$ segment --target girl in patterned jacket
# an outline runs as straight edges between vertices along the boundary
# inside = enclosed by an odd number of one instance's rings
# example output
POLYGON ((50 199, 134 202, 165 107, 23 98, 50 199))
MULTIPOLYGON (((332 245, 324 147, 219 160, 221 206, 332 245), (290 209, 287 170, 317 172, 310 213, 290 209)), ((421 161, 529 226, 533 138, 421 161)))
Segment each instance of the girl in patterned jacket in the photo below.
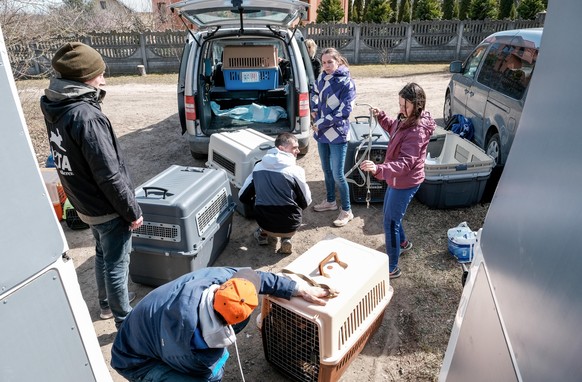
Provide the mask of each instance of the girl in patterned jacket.
POLYGON ((344 167, 349 138, 349 117, 352 110, 356 95, 355 85, 350 76, 347 60, 334 48, 327 48, 322 51, 322 60, 323 70, 318 79, 314 90, 311 96, 311 106, 313 122, 314 137, 318 144, 318 149, 325 180, 326 192, 326 198, 321 203, 314 206, 314 210, 319 212, 337 210, 335 189, 337 184, 340 193, 341 207, 339 217, 332 223, 339 227, 346 225, 353 217, 349 196, 349 190, 344 171, 344 167))

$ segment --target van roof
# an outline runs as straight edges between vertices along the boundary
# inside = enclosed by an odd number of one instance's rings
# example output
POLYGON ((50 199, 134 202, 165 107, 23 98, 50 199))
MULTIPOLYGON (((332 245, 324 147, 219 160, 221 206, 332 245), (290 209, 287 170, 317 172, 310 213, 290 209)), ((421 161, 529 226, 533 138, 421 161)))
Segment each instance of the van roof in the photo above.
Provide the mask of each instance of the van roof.
POLYGON ((497 32, 492 34, 483 40, 483 43, 504 42, 510 42, 514 45, 539 48, 541 43, 543 28, 528 28, 524 29, 516 29, 497 32))

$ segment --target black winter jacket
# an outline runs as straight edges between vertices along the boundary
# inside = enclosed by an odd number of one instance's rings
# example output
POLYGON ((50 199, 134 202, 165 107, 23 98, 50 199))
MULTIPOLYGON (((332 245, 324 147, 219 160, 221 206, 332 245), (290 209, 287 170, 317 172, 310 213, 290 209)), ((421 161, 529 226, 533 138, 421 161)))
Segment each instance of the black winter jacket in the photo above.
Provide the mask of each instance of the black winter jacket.
POLYGON ((51 149, 60 179, 66 194, 74 208, 84 215, 97 217, 116 213, 128 222, 136 221, 141 215, 141 209, 135 198, 134 187, 128 173, 118 142, 108 118, 103 114, 99 103, 105 95, 104 91, 79 82, 53 78, 40 103, 44 115, 51 149))

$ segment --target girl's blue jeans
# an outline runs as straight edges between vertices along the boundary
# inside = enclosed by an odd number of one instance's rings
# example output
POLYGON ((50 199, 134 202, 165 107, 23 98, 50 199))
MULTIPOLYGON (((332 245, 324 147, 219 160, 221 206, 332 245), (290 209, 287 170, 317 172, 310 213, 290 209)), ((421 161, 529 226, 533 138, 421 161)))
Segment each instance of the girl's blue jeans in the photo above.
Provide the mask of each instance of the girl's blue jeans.
POLYGON ((400 243, 407 240, 402 224, 402 220, 409 204, 420 186, 418 185, 408 189, 396 189, 388 187, 385 194, 383 209, 384 217, 383 223, 385 235, 386 251, 389 258, 389 271, 392 272, 397 268, 400 254, 400 243))
POLYGON ((318 142, 318 150, 324 176, 326 191, 326 198, 328 202, 332 202, 336 200, 336 184, 340 194, 341 204, 341 209, 348 212, 351 208, 349 194, 349 188, 344 173, 344 169, 348 143, 332 144, 318 142))

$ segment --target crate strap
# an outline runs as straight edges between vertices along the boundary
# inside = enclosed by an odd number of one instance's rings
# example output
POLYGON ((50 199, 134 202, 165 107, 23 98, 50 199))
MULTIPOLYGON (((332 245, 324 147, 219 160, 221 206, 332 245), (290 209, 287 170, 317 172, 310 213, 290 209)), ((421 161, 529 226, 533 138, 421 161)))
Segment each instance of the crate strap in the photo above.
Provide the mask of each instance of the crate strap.
POLYGON ((281 272, 285 274, 291 274, 296 276, 307 282, 310 285, 314 287, 319 287, 326 290, 328 292, 328 296, 325 296, 331 298, 337 297, 338 293, 326 284, 317 283, 316 281, 307 276, 303 274, 294 272, 285 268, 281 271, 281 272))

